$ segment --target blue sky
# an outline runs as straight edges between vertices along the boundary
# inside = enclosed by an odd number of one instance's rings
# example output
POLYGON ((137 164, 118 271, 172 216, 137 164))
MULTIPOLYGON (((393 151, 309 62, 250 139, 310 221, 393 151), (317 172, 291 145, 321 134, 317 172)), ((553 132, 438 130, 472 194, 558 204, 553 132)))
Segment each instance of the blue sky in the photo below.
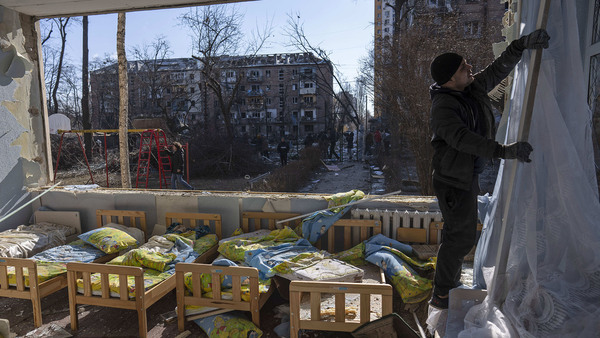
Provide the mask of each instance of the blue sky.
MULTIPOLYGON (((347 80, 352 81, 357 75, 360 59, 366 55, 373 41, 373 18, 374 6, 372 0, 262 0, 236 3, 240 12, 245 14, 244 25, 246 32, 262 26, 265 20, 273 20, 273 35, 270 46, 261 53, 295 52, 284 45, 287 39, 281 35, 288 18, 288 13, 299 15, 309 42, 331 53, 331 58, 347 80)), ((151 42, 156 36, 163 35, 169 41, 174 57, 191 57, 191 39, 179 24, 178 17, 188 9, 177 9, 131 12, 127 14, 126 25, 126 48, 151 42)), ((107 54, 116 55, 116 38, 117 14, 89 16, 89 39, 90 59, 107 54)), ((81 64, 81 26, 76 26, 69 32, 67 52, 68 57, 73 63, 81 64)))

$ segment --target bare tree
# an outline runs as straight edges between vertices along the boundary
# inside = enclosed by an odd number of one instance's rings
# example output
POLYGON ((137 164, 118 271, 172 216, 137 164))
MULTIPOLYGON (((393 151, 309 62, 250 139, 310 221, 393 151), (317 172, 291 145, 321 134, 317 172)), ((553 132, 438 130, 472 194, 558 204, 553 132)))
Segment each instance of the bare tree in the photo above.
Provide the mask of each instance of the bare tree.
POLYGON ((52 90, 53 113, 58 113, 58 102, 57 95, 60 82, 64 57, 67 35, 67 29, 71 18, 69 17, 64 18, 60 17, 52 19, 57 26, 60 34, 61 41, 61 45, 58 59, 58 63, 56 72, 55 83, 52 90))
POLYGON ((244 35, 241 28, 243 16, 235 6, 218 5, 220 6, 210 6, 194 7, 180 17, 180 23, 190 29, 193 42, 194 58, 200 61, 202 67, 201 71, 205 85, 215 97, 220 114, 223 118, 227 138, 230 142, 234 136, 231 108, 238 99, 239 87, 244 75, 243 67, 251 63, 256 55, 263 47, 271 33, 270 22, 266 22, 264 28, 253 33, 250 41, 244 41, 244 35), (241 48, 242 42, 247 47, 243 51, 241 48), (243 54, 245 57, 228 57, 243 54))
POLYGON ((288 14, 287 26, 284 29, 284 33, 289 39, 289 45, 298 49, 303 52, 314 54, 312 60, 314 64, 326 63, 332 66, 331 72, 337 87, 341 90, 337 91, 333 84, 326 80, 328 76, 323 68, 318 66, 317 85, 328 94, 333 96, 336 102, 343 107, 344 115, 358 128, 360 121, 356 107, 352 103, 351 94, 345 88, 341 73, 337 69, 336 65, 331 61, 330 54, 322 48, 311 43, 307 38, 299 15, 288 14))
POLYGON ((118 69, 117 61, 108 54, 101 58, 97 57, 90 64, 90 68, 93 75, 91 78, 91 84, 92 88, 91 92, 92 116, 92 127, 96 129, 117 129, 118 123, 118 109, 119 101, 118 69))
POLYGON ((128 85, 127 62, 125 48, 125 29, 126 15, 123 11, 118 14, 117 43, 118 66, 119 88, 119 143, 121 182, 123 188, 130 188, 131 186, 130 180, 129 159, 128 134, 128 85))
MULTIPOLYGON (((89 60, 88 37, 88 16, 83 16, 82 29, 83 27, 82 36, 83 36, 82 41, 82 94, 81 98, 82 120, 83 129, 87 130, 91 129, 91 123, 89 109, 89 91, 88 74, 89 60)), ((84 133, 84 140, 86 156, 91 160, 92 154, 92 133, 84 133)))
POLYGON ((182 77, 183 73, 176 72, 169 58, 172 53, 169 43, 164 36, 157 36, 151 43, 133 47, 130 52, 136 60, 134 65, 135 71, 131 72, 132 82, 136 84, 136 91, 139 92, 141 104, 136 107, 130 107, 134 116, 138 116, 149 111, 151 116, 159 115, 164 118, 172 134, 180 133, 180 117, 176 115, 174 111, 184 112, 182 119, 185 121, 191 107, 191 101, 197 101, 191 99, 185 88, 186 80, 182 77))

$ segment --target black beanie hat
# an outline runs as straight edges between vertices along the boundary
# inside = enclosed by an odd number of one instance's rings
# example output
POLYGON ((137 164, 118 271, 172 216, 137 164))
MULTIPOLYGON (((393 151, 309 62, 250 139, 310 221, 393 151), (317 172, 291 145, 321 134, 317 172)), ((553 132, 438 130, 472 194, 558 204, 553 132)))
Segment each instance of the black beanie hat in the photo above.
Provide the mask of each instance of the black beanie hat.
POLYGON ((436 57, 432 62, 430 67, 431 75, 433 79, 438 85, 442 85, 449 81, 462 63, 463 57, 455 53, 445 53, 436 57))

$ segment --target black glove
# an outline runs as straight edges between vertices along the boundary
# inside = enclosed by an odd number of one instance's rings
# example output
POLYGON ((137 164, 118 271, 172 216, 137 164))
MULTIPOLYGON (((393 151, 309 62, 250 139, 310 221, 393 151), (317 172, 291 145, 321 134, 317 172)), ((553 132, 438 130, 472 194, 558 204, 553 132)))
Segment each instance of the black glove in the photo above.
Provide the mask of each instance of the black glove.
POLYGON ((516 142, 511 144, 505 145, 501 145, 502 148, 499 157, 505 159, 516 159, 522 162, 532 162, 529 158, 530 153, 533 151, 533 147, 527 142, 516 142))
POLYGON ((550 37, 545 29, 538 29, 527 35, 523 36, 519 39, 525 49, 535 49, 548 48, 549 44, 550 37))

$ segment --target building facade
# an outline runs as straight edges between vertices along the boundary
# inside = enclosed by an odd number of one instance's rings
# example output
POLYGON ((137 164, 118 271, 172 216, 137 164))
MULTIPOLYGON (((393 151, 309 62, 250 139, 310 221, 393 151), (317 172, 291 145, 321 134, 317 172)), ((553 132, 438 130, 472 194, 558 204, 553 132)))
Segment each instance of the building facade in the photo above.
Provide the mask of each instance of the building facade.
MULTIPOLYGON (((259 134, 270 139, 276 139, 282 136, 289 138, 303 138, 308 134, 323 131, 330 125, 333 112, 333 69, 331 63, 316 58, 310 53, 293 53, 250 56, 224 56, 216 60, 217 72, 203 72, 204 63, 196 59, 168 59, 157 61, 128 61, 129 91, 129 117, 131 121, 138 119, 164 119, 187 125, 191 128, 225 128, 223 109, 228 109, 234 136, 254 137, 259 134), (216 92, 214 83, 218 83, 220 93, 216 92)), ((96 129, 112 129, 118 127, 118 92, 117 65, 113 64, 92 72, 90 77, 91 87, 92 126, 96 129)))

